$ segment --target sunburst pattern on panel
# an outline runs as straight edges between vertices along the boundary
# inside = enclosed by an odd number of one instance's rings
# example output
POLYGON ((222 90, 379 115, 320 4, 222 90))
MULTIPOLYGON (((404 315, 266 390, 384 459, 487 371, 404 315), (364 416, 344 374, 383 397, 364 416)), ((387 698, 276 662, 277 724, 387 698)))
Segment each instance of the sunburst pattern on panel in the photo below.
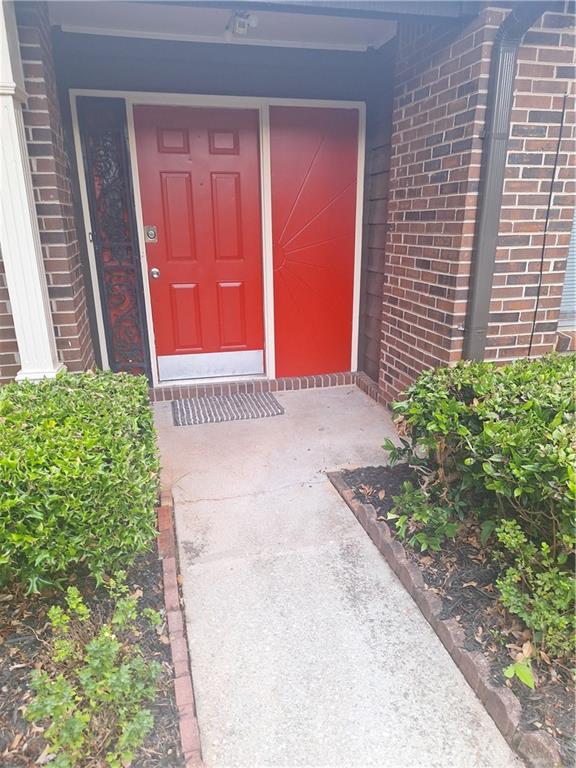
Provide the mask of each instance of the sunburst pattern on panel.
POLYGON ((279 367, 282 374, 289 375, 323 372, 323 368, 343 371, 349 364, 346 360, 346 351, 349 347, 353 276, 355 225, 356 173, 355 127, 335 113, 333 123, 316 114, 311 116, 311 125, 299 124, 288 115, 280 113, 275 134, 273 120, 272 129, 274 253, 276 326, 279 367), (312 361, 306 371, 302 367, 305 360, 312 361), (282 360, 292 361, 283 368, 282 360))

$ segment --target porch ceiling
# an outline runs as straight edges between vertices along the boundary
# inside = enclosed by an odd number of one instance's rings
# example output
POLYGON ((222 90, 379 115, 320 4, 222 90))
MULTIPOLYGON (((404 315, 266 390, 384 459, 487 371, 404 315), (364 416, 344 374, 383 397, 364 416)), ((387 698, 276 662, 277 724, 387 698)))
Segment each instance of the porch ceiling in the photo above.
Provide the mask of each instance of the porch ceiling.
POLYGON ((280 6, 277 11, 269 5, 237 2, 234 6, 223 4, 120 1, 116 2, 84 1, 49 2, 51 23, 69 32, 192 41, 196 42, 264 45, 339 50, 361 51, 381 47, 396 34, 396 21, 387 18, 359 17, 326 14, 326 8, 300 7, 302 12, 280 6), (247 21, 243 35, 235 26, 235 18, 242 18, 247 21))

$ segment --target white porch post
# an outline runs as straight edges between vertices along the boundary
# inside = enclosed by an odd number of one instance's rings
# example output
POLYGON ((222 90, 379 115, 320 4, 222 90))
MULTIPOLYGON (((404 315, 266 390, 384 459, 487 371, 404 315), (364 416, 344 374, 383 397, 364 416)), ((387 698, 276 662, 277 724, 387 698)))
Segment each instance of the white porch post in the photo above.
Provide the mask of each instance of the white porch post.
POLYGON ((21 104, 26 99, 13 4, 3 1, 0 14, 0 245, 21 365, 16 380, 52 377, 64 366, 58 360, 34 201, 21 104))

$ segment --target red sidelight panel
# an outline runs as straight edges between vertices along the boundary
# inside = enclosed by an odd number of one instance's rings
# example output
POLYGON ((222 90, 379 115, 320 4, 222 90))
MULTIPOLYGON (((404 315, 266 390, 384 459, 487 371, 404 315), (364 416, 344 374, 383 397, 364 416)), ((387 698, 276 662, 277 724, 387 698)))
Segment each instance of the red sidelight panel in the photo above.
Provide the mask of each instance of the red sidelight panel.
POLYGON ((249 110, 146 106, 135 106, 134 113, 139 174, 144 223, 157 228, 157 241, 148 242, 146 249, 148 268, 159 270, 158 278, 149 280, 157 355, 166 356, 264 349, 258 111, 249 110))
POLYGON ((358 111, 354 109, 294 107, 274 106, 270 111, 274 285, 276 372, 277 377, 330 373, 350 370, 351 360, 358 142, 358 111))

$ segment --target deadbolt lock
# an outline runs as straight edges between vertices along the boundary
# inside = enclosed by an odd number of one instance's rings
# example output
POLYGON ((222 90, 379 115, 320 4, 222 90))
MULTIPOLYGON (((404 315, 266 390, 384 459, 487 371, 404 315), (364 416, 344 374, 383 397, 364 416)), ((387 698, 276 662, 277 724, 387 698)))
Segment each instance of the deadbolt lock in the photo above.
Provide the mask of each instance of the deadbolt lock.
POLYGON ((157 225, 145 225, 144 229, 145 239, 146 243, 158 243, 157 225))

